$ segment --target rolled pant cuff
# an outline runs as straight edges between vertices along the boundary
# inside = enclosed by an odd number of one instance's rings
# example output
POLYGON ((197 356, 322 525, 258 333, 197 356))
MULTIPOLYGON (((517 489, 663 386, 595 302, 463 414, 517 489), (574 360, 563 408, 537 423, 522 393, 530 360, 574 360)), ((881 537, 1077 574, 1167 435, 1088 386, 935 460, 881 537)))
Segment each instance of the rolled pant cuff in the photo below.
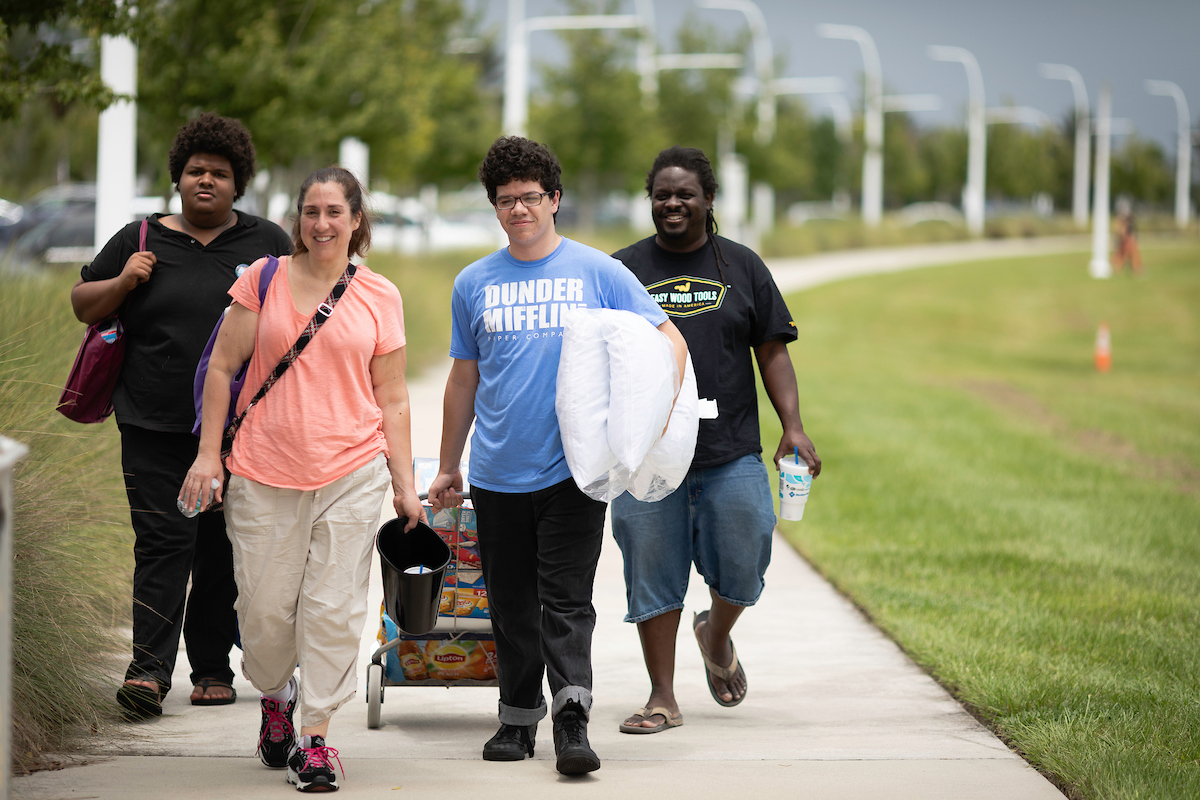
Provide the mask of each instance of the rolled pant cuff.
POLYGON ((567 703, 574 702, 581 706, 586 717, 590 719, 590 711, 592 704, 592 695, 589 689, 578 686, 565 686, 554 695, 552 706, 552 717, 556 717, 563 709, 567 703))
POLYGON ((503 724, 526 727, 536 724, 547 715, 547 708, 544 701, 536 708, 527 708, 508 706, 502 702, 498 702, 499 712, 499 721, 503 724))

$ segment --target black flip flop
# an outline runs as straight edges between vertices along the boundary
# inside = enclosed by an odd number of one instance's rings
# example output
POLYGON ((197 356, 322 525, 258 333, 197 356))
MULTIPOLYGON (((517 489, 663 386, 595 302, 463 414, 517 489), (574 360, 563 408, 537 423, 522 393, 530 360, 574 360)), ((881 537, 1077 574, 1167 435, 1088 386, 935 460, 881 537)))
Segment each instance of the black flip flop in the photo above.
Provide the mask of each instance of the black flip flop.
POLYGON ((160 684, 156 689, 129 683, 124 683, 118 690, 116 694, 117 703, 122 708, 124 716, 131 721, 141 721, 161 716, 162 712, 161 701, 164 691, 160 684))
POLYGON ((237 692, 231 684, 211 678, 202 678, 194 686, 201 688, 205 691, 205 695, 200 698, 191 700, 192 706, 216 706, 233 704, 237 698, 237 692), (214 687, 227 688, 231 691, 230 697, 226 698, 207 698, 207 690, 214 687))

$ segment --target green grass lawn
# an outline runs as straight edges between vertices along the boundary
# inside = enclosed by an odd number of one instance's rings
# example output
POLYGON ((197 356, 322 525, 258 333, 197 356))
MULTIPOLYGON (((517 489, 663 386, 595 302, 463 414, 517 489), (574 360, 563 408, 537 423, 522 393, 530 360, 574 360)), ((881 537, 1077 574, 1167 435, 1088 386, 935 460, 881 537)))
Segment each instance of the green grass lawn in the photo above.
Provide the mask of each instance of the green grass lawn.
MULTIPOLYGON (((1178 245, 1146 252, 1147 278, 1088 279, 1086 254, 944 267, 837 283, 789 297, 801 339, 793 347, 805 424, 825 462, 802 522, 781 524, 793 544, 919 662, 1070 796, 1085 798, 1200 798, 1200 246, 1178 245), (1101 375, 1091 365, 1096 326, 1104 320, 1113 330, 1113 370, 1101 375)), ((764 441, 771 450, 779 432, 763 399, 764 441)))

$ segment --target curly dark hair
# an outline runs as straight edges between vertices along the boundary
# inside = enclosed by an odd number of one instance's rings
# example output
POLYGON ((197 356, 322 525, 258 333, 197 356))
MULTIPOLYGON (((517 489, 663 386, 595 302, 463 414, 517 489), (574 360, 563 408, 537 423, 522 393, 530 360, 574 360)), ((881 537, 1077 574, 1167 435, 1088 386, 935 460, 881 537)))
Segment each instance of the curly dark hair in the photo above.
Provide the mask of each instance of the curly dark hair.
MULTIPOLYGON (((652 197, 654 180, 662 170, 671 167, 678 167, 696 175, 705 198, 711 198, 717 193, 718 185, 711 163, 703 151, 697 148, 683 147, 677 145, 660 151, 647 175, 645 187, 648 196, 652 197)), ((728 265, 716 237, 718 229, 713 210, 710 205, 706 218, 706 232, 715 254, 722 283, 726 283, 722 265, 728 265)))
POLYGON ((175 138, 168 156, 168 164, 172 183, 178 184, 190 157, 200 152, 223 157, 229 160, 233 171, 235 187, 235 200, 243 196, 246 186, 256 172, 255 151, 249 131, 237 119, 220 116, 211 112, 204 112, 181 127, 175 138))
POLYGON ((562 195, 561 165, 549 147, 522 137, 512 136, 498 138, 490 148, 478 171, 478 178, 485 187, 489 201, 495 205, 498 187, 519 180, 538 182, 546 192, 557 192, 560 200, 562 195))
POLYGON ((315 171, 305 179, 299 190, 292 235, 293 255, 299 255, 308 252, 301 235, 301 222, 306 195, 312 186, 323 183, 336 183, 341 187, 351 214, 360 217, 359 227, 353 232, 348 248, 350 256, 365 256, 370 246, 371 238, 371 222, 365 200, 365 192, 360 182, 351 172, 340 166, 330 166, 315 171))

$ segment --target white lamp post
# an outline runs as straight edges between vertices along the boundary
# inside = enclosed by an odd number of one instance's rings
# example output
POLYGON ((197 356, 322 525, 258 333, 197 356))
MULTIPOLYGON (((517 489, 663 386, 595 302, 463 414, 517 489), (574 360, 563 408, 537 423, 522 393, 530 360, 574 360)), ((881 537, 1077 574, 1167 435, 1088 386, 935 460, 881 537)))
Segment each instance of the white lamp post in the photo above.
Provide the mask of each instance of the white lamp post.
POLYGON ((699 6, 703 8, 738 11, 745 15, 751 32, 755 56, 756 73, 758 80, 758 124, 755 136, 760 145, 769 143, 773 137, 775 129, 775 102, 771 92, 771 87, 773 72, 773 49, 762 12, 752 0, 701 0, 699 6))
POLYGON ((508 0, 507 43, 505 74, 505 87, 502 125, 506 135, 527 136, 528 116, 529 65, 528 46, 530 32, 542 30, 627 29, 644 27, 644 21, 640 15, 588 15, 524 18, 524 0, 508 0))
POLYGON ((637 15, 642 19, 642 34, 637 46, 637 66, 640 77, 640 86, 644 106, 651 108, 656 107, 658 84, 655 66, 655 55, 657 46, 654 17, 653 0, 636 0, 637 15))
POLYGON ((365 190, 369 190, 370 164, 370 146, 356 137, 345 137, 339 141, 339 150, 338 161, 340 165, 351 172, 359 181, 365 190))
POLYGON ((865 148, 862 173, 862 214, 865 224, 871 227, 878 227, 882 217, 883 152, 883 105, 881 65, 877 49, 871 35, 860 27, 836 24, 820 24, 817 29, 818 34, 825 38, 855 41, 860 47, 864 64, 864 140, 865 148))
MULTIPOLYGON (((136 162, 136 102, 132 99, 115 102, 102 112, 99 118, 97 156, 97 197, 94 236, 96 253, 119 230, 130 221, 132 205, 135 194, 136 162)), ((137 89, 137 48, 127 36, 101 36, 101 78, 114 92, 135 97, 137 89)))
POLYGON ((1190 118, 1186 98, 1181 88, 1176 83, 1160 80, 1146 80, 1145 85, 1146 90, 1153 95, 1172 97, 1175 101, 1178 121, 1176 179, 1175 215, 1177 227, 1185 228, 1189 222, 1190 212, 1189 194, 1191 170, 1191 141, 1190 118))
POLYGON ((1081 227, 1086 226, 1088 219, 1089 159, 1090 143, 1090 112, 1086 87, 1080 73, 1075 69, 1067 65, 1043 63, 1038 66, 1043 78, 1069 81, 1073 91, 1075 103, 1075 125, 1074 174, 1072 204, 1073 219, 1076 225, 1081 227))
POLYGON ((1111 87, 1105 83, 1099 89, 1095 127, 1096 136, 1094 201, 1093 216, 1092 257, 1089 263, 1089 273, 1095 279, 1105 279, 1111 277, 1111 265, 1109 259, 1110 219, 1109 213, 1111 122, 1111 87))
POLYGON ((984 90, 981 73, 975 57, 968 51, 960 47, 932 46, 927 48, 928 57, 935 60, 961 63, 965 69, 968 83, 968 164, 966 184, 963 195, 963 210, 969 231, 976 236, 983 232, 985 208, 986 154, 986 122, 984 104, 984 90))

